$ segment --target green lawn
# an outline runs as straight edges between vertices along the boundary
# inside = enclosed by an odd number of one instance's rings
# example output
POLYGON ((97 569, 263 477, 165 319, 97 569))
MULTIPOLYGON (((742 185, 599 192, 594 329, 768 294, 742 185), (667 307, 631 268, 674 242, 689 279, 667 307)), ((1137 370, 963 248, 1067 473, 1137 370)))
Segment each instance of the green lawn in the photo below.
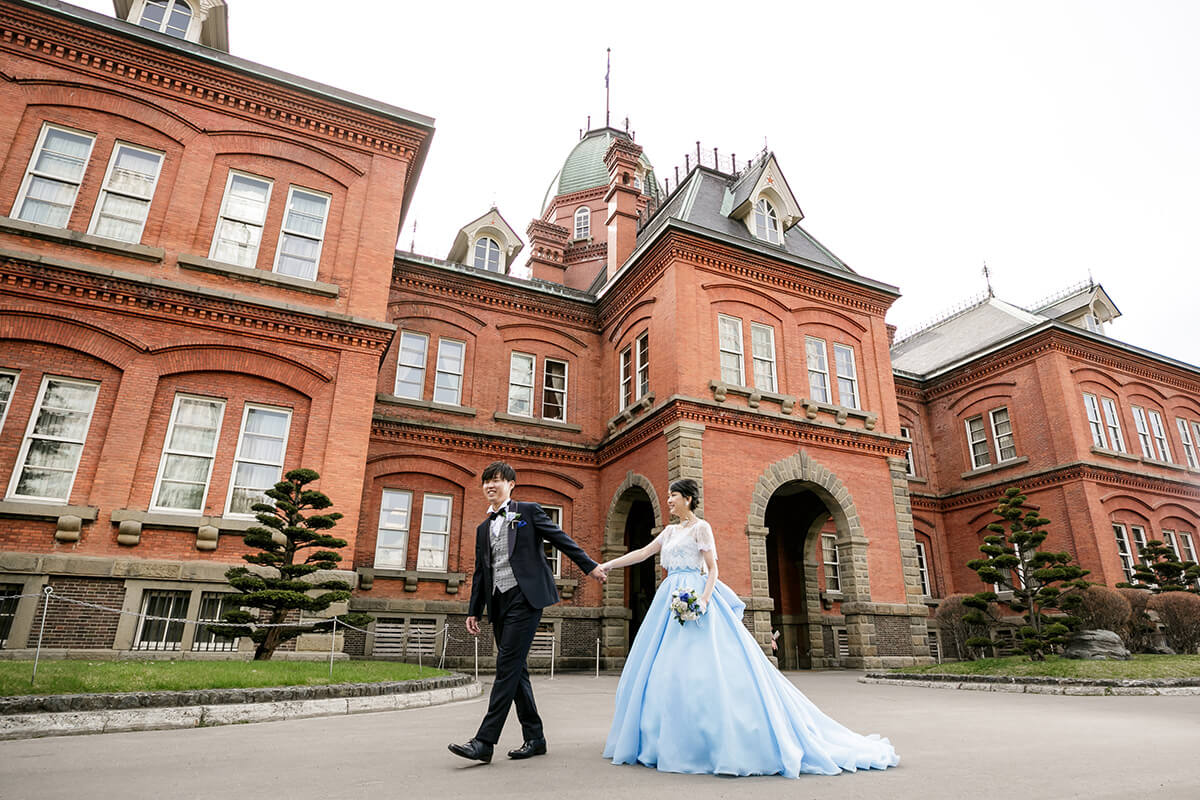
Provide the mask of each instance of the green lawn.
POLYGON ((904 673, 931 673, 965 675, 1038 676, 1072 678, 1115 679, 1191 678, 1200 677, 1200 655, 1135 655, 1131 661, 1095 661, 1066 659, 1052 655, 1042 662, 1033 662, 1022 656, 983 659, 978 661, 945 663, 926 666, 901 668, 893 671, 904 673))
POLYGON ((36 684, 31 687, 32 661, 0 661, 0 696, 35 694, 64 694, 316 685, 336 683, 364 683, 407 680, 447 675, 446 671, 406 663, 375 661, 343 661, 334 663, 332 680, 328 662, 287 661, 119 661, 41 660, 38 665, 36 684))

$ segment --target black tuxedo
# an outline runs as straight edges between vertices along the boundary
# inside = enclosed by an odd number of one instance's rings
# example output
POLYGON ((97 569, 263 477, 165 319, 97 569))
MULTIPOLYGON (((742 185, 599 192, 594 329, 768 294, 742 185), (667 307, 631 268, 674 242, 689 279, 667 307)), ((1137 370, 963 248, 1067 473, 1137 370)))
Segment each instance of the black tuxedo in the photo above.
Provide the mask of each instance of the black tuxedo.
POLYGON ((598 566, 568 535, 552 522, 544 510, 535 503, 520 503, 510 499, 507 510, 517 518, 502 522, 502 533, 507 536, 509 561, 517 586, 503 593, 493 591, 492 551, 490 539, 491 522, 487 519, 477 527, 474 571, 468 614, 479 620, 486 607, 497 645, 496 673, 487 712, 475 738, 492 746, 497 742, 511 706, 515 703, 525 742, 543 739, 542 725, 534 700, 526 660, 544 608, 557 602, 559 598, 553 575, 546 558, 543 543, 547 542, 565 554, 587 574, 598 566))

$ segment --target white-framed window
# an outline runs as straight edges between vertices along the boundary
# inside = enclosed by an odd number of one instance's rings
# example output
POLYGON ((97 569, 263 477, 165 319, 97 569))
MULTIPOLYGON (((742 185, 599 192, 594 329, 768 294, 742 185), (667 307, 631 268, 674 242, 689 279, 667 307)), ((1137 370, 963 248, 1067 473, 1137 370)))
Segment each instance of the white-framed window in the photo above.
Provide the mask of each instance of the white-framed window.
POLYGON ((394 391, 395 396, 413 399, 421 399, 423 392, 429 338, 427 334, 410 331, 401 331, 397 370, 394 391))
POLYGON ((461 401, 462 378, 464 370, 465 352, 465 342, 440 337, 438 350, 433 401, 453 405, 459 405, 461 401))
POLYGON ((1148 410, 1151 432, 1155 443, 1158 460, 1169 463, 1173 463, 1164 423, 1161 414, 1154 410, 1148 410))
POLYGON ((931 585, 930 581, 926 549, 923 542, 917 541, 916 546, 917 557, 919 574, 921 582, 923 595, 927 597, 932 597, 931 585))
POLYGON ((859 409, 860 405, 854 350, 852 346, 834 343, 833 347, 838 384, 839 400, 840 405, 850 408, 859 409))
POLYGON ((623 410, 631 405, 634 399, 633 362, 632 347, 628 346, 620 351, 620 384, 619 409, 623 410))
POLYGON ((745 385, 742 320, 736 317, 719 314, 718 319, 721 379, 723 383, 739 386, 745 385))
POLYGON ((214 260, 246 267, 255 267, 273 183, 270 179, 230 170, 209 257, 214 260))
POLYGON ((989 414, 998 462, 1002 462, 1016 458, 1016 451, 1010 416, 1006 407, 991 410, 989 414))
POLYGON ((830 402, 830 390, 825 340, 806 336, 806 356, 811 399, 817 402, 830 402))
POLYGON ((837 547, 836 534, 821 534, 821 543, 826 592, 840 592, 840 565, 837 547))
POLYGON ((452 504, 452 498, 446 495, 432 494, 423 495, 421 530, 419 544, 417 569, 424 570, 445 571, 447 567, 448 549, 452 504))
POLYGON ((1144 564, 1148 566, 1151 561, 1145 553, 1148 541, 1144 527, 1139 525, 1130 525, 1130 532, 1137 550, 1137 558, 1144 564))
POLYGON ((165 33, 176 38, 185 39, 192 17, 192 10, 186 0, 146 0, 139 23, 142 27, 165 33))
POLYGON ((501 249, 499 245, 494 239, 484 236, 476 240, 473 255, 473 266, 480 269, 498 273, 502 272, 501 257, 501 249))
POLYGON ((1107 449, 1107 443, 1105 438, 1104 427, 1098 402, 1095 395, 1088 393, 1084 393, 1083 396, 1088 420, 1094 446, 1101 448, 1107 449))
POLYGON ((211 476, 225 404, 224 400, 178 393, 175 397, 153 495, 152 508, 156 510, 185 511, 199 511, 204 508, 211 476))
POLYGON ((180 650, 190 596, 188 591, 168 591, 150 590, 143 593, 141 613, 146 617, 140 617, 138 631, 134 641, 133 650, 180 650))
POLYGON ((1166 529, 1162 530, 1163 541, 1173 554, 1176 561, 1181 560, 1181 554, 1177 539, 1174 530, 1166 529))
POLYGON ((221 636, 211 631, 208 623, 219 623, 226 612, 240 608, 239 594, 228 592, 203 592, 201 597, 192 649, 194 651, 237 651, 240 638, 221 636))
POLYGON ((1134 568, 1135 564, 1133 555, 1124 524, 1113 523, 1112 527, 1117 545, 1118 552, 1126 582, 1132 583, 1135 579, 1134 568))
POLYGON ((1197 554, 1194 541, 1193 533, 1188 531, 1180 530, 1176 533, 1178 533, 1181 550, 1180 555, 1183 560, 1197 563, 1197 554))
POLYGON ((66 228, 77 198, 77 193, 90 157, 96 137, 92 134, 46 123, 42 127, 10 216, 26 221, 58 228, 66 228))
POLYGON ((590 237, 590 221, 591 213, 589 208, 585 206, 581 206, 574 212, 574 239, 585 239, 590 237))
POLYGON ((44 375, 17 459, 7 496, 14 498, 68 502, 94 409, 99 387, 99 383, 44 375))
POLYGON ((649 341, 648 332, 644 332, 635 339, 636 371, 636 395, 639 400, 648 394, 649 390, 649 341))
POLYGON ((965 420, 971 459, 972 469, 987 466, 991 463, 984 424, 982 415, 978 415, 965 420))
POLYGON ((1189 426, 1188 421, 1183 418, 1176 418, 1177 424, 1184 453, 1187 465, 1193 469, 1200 469, 1200 462, 1198 462, 1195 444, 1193 440, 1189 426))
POLYGON ((773 392, 777 391, 776 368, 776 358, 774 336, 774 330, 773 326, 756 323, 751 323, 751 336, 754 385, 757 389, 773 392))
POLYGON ((247 403, 244 408, 227 503, 227 513, 242 516, 253 516, 253 504, 271 502, 264 492, 281 480, 292 413, 290 409, 247 403))
POLYGON ((1144 457, 1150 459, 1154 458, 1153 442, 1150 434, 1148 422, 1143 408, 1135 405, 1131 407, 1140 446, 1144 457))
POLYGON ((1123 453, 1127 451, 1123 436, 1116 402, 1112 398, 1102 397, 1101 402, 1103 408, 1107 433, 1113 449, 1123 453))
POLYGON ((533 417, 534 381, 536 360, 535 356, 517 352, 512 352, 510 359, 509 387, 507 412, 514 415, 533 417))
POLYGON ((384 488, 382 492, 374 564, 376 568, 404 570, 406 566, 406 560, 412 503, 412 491, 384 488))
POLYGON ((566 410, 568 379, 568 363, 564 361, 546 358, 543 363, 543 392, 542 415, 544 419, 562 422, 566 421, 566 410))
POLYGON ((3 429, 7 414, 11 401, 12 394, 15 389, 18 375, 17 371, 0 370, 0 430, 3 429))
POLYGON ((769 201, 765 198, 760 198, 754 206, 754 229, 756 237, 775 244, 779 244, 781 239, 776 211, 769 201))
MULTIPOLYGON (((554 577, 561 578, 561 552, 547 541, 543 542, 546 557, 554 577)), ((562 507, 550 505, 542 505, 543 510, 545 511, 555 526, 561 528, 562 524, 562 507)))
MULTIPOLYGON (((916 476, 914 456, 911 443, 906 450, 905 454, 907 467, 907 475, 912 476, 916 476)), ((912 439, 910 428, 901 426, 899 430, 902 437, 912 439)))
POLYGON ((104 178, 103 186, 90 223, 89 233, 104 237, 132 243, 140 242, 163 160, 163 153, 117 141, 104 178))
POLYGON ((276 273, 314 281, 318 276, 320 258, 331 202, 330 195, 291 185, 288 194, 274 267, 276 273))

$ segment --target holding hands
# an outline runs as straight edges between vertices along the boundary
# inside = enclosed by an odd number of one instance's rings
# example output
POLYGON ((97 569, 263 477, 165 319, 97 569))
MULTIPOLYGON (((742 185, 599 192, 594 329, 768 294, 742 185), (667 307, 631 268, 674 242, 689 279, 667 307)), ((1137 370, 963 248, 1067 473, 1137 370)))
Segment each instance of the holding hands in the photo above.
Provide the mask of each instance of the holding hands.
POLYGON ((608 572, 609 568, 604 564, 598 564, 589 574, 589 576, 602 584, 606 582, 608 572))

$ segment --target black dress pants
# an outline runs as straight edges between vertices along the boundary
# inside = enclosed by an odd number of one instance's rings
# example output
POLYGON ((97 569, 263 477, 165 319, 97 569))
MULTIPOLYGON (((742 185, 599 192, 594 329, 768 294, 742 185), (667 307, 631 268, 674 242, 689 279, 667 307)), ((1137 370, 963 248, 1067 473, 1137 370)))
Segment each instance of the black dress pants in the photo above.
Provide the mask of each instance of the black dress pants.
POLYGON ((496 674, 490 697, 488 710, 474 738, 492 745, 497 743, 511 706, 515 703, 525 742, 543 738, 542 722, 536 708, 526 660, 541 618, 542 610, 531 606, 517 586, 509 591, 495 594, 490 608, 494 635, 497 646, 496 674))

